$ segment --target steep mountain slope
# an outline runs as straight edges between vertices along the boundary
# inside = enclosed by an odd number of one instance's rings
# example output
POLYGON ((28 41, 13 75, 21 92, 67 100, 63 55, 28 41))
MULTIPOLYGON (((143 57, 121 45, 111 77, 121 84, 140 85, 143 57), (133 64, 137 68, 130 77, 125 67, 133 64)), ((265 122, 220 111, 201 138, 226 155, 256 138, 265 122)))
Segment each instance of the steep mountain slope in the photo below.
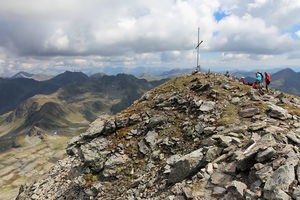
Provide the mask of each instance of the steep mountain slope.
POLYGON ((299 195, 299 166, 300 99, 290 95, 277 92, 268 94, 263 91, 256 91, 250 87, 228 79, 221 75, 196 74, 191 76, 184 76, 173 79, 148 92, 130 107, 114 116, 100 118, 93 122, 88 130, 70 141, 67 148, 68 158, 64 159, 51 169, 47 177, 34 184, 22 186, 17 199, 21 200, 30 198, 43 199, 232 199, 290 199, 299 195))

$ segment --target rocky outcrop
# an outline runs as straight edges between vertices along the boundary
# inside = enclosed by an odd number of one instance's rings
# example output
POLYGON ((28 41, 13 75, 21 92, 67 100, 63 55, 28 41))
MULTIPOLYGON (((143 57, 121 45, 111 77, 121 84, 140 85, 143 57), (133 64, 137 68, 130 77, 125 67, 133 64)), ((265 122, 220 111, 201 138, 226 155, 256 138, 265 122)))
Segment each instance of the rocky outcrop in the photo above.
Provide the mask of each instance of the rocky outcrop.
POLYGON ((284 100, 278 103, 277 92, 273 94, 266 94, 264 90, 258 91, 222 76, 196 73, 195 75, 178 77, 148 92, 129 108, 114 116, 109 116, 97 119, 86 132, 72 139, 67 146, 68 158, 53 168, 47 179, 21 188, 18 199, 133 199, 241 199, 296 199, 300 193, 299 175, 300 117, 296 97, 284 95, 284 100), (57 188, 61 182, 61 189, 57 188))

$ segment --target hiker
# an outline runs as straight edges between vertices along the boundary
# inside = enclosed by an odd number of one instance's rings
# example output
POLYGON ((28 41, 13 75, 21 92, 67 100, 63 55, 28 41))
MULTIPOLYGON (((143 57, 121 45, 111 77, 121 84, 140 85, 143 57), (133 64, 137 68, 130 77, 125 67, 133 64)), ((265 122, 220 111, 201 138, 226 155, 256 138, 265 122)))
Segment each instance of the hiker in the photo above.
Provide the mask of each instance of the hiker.
POLYGON ((270 76, 266 71, 265 73, 265 80, 267 92, 268 92, 270 82, 271 82, 270 76))
POLYGON ((241 79, 239 81, 243 83, 244 84, 245 84, 245 80, 244 77, 241 77, 241 79))
POLYGON ((262 77, 260 72, 258 72, 257 71, 256 76, 255 88, 260 88, 262 80, 262 77))
POLYGON ((263 82, 264 78, 263 73, 259 72, 261 76, 261 80, 260 87, 263 88, 263 82))
POLYGON ((229 75, 229 71, 225 71, 227 72, 225 74, 223 74, 227 77, 231 76, 229 75))

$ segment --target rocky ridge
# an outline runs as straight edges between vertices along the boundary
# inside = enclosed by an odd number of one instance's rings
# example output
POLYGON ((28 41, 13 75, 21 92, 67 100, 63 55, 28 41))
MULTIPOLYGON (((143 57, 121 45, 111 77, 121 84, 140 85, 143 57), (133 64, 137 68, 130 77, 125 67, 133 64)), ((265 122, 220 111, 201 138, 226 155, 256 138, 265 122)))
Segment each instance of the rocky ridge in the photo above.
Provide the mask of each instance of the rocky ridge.
POLYGON ((220 75, 212 74, 196 74, 194 75, 177 77, 148 92, 140 99, 127 109, 116 115, 98 119, 91 124, 88 130, 70 141, 67 148, 68 158, 60 161, 50 171, 46 178, 33 184, 21 187, 17 199, 155 199, 165 199, 169 200, 184 199, 300 199, 300 165, 299 161, 300 129, 300 100, 296 97, 275 91, 268 93, 256 90, 220 75))

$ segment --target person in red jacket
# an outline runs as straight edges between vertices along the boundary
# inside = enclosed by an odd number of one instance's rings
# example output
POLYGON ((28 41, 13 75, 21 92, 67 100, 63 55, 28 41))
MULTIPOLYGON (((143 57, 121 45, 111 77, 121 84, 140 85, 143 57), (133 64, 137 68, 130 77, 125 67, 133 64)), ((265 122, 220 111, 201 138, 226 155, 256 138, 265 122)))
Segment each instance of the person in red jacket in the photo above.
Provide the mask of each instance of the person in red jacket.
POLYGON ((266 71, 265 74, 265 78, 266 88, 268 92, 269 87, 268 87, 271 81, 270 76, 266 71))

